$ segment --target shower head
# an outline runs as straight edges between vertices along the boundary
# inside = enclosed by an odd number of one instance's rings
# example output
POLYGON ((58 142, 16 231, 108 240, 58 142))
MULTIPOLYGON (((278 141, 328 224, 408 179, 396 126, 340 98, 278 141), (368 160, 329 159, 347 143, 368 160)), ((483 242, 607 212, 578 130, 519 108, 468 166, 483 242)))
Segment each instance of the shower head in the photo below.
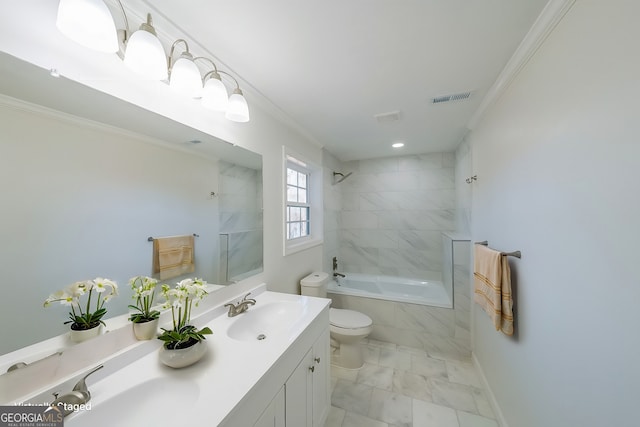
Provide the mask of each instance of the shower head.
POLYGON ((333 174, 334 180, 334 184, 340 183, 350 176, 354 172, 350 172, 345 175, 345 174, 339 172, 335 172, 334 170, 333 174), (340 176, 340 179, 339 177, 336 181, 336 176, 340 176))

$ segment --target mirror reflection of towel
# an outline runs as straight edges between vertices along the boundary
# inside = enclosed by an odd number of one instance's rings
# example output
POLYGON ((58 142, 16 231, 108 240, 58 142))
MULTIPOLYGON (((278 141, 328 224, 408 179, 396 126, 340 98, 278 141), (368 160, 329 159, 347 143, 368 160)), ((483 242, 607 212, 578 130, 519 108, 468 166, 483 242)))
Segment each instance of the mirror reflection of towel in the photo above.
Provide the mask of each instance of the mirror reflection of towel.
POLYGON ((474 301, 479 304, 490 317, 496 330, 500 330, 507 335, 513 335, 513 303, 511 291, 511 275, 507 258, 499 252, 477 243, 474 250, 474 301))
POLYGON ((194 236, 189 235, 177 236, 159 238, 153 239, 153 271, 154 275, 159 275, 160 280, 170 279, 195 271, 194 254, 194 236))

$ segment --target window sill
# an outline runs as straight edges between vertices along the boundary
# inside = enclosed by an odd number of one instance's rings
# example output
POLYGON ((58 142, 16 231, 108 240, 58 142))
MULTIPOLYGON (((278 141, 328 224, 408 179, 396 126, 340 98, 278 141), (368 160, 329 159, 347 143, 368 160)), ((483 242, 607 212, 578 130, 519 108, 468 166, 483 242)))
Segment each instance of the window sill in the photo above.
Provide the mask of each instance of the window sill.
POLYGON ((295 253, 300 252, 319 245, 323 244, 323 238, 316 238, 314 239, 307 239, 303 241, 294 243, 289 243, 285 242, 284 247, 284 257, 295 253))

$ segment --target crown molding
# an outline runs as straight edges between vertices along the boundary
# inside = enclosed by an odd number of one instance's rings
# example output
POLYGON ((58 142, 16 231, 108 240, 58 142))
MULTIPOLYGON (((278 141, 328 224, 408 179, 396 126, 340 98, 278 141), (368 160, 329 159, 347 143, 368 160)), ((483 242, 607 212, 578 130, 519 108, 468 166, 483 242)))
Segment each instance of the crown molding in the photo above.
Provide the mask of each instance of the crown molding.
POLYGON ((487 111, 502 95, 523 69, 569 10, 572 8, 576 0, 550 0, 547 4, 498 77, 467 124, 468 130, 473 130, 482 120, 487 111))

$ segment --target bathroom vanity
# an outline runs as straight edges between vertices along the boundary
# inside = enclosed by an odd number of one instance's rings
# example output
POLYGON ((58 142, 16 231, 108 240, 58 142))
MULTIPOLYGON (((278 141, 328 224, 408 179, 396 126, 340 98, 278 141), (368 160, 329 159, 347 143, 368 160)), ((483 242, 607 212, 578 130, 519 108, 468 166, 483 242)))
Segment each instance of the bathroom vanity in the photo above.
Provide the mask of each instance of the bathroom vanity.
MULTIPOLYGON (((39 403, 52 402, 54 392, 65 393, 73 389, 73 384, 97 363, 105 366, 86 380, 91 394, 90 409, 71 414, 65 420, 65 426, 101 426, 124 425, 159 426, 189 425, 198 426, 289 426, 302 427, 323 426, 330 406, 329 351, 329 300, 267 291, 265 284, 249 288, 238 286, 234 294, 230 288, 215 294, 218 298, 192 320, 196 327, 209 326, 214 333, 206 338, 208 352, 197 364, 181 369, 172 369, 161 364, 158 359, 158 350, 162 344, 159 340, 136 342, 99 360, 90 360, 90 355, 84 358, 83 370, 47 384, 40 384, 30 393, 12 402, 39 403), (229 317, 224 304, 241 300, 249 291, 257 303, 239 316, 229 317)), ((107 334, 95 339, 94 346, 109 338, 107 334)), ((25 377, 27 368, 37 372, 36 364, 20 370, 25 377)))

